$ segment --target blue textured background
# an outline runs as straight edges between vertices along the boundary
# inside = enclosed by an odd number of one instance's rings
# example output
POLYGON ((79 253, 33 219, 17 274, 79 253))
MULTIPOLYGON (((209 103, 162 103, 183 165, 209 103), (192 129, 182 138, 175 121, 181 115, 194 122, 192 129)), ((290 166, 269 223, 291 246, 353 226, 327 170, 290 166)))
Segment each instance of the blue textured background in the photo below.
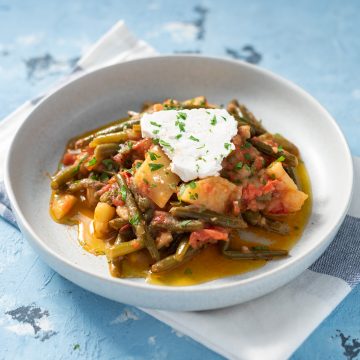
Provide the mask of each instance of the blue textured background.
MULTIPOLYGON (((354 155, 360 155, 360 25, 360 1, 355 1, 237 1, 117 1, 113 0, 93 1, 32 1, 0 0, 0 119, 27 100, 36 96, 69 71, 82 52, 118 20, 122 18, 133 31, 163 53, 186 52, 232 57, 259 64, 297 83, 317 98, 337 120, 346 136, 354 155)), ((109 301, 79 288, 62 278, 45 265, 30 248, 19 232, 5 222, 0 220, 0 359, 163 359, 221 359, 219 356, 136 309, 109 301)), ((358 286, 333 313, 293 355, 293 359, 357 359, 360 351, 360 289, 358 286)))

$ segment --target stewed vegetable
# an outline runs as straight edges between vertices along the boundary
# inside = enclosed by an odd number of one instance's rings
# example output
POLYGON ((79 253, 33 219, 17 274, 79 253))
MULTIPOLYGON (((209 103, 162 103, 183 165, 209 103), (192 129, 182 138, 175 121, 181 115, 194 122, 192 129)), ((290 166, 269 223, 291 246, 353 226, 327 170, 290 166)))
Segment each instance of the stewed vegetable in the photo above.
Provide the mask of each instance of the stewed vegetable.
POLYGON ((254 114, 236 100, 231 100, 226 109, 209 103, 204 96, 183 101, 169 100, 155 104, 145 104, 140 112, 129 111, 128 117, 69 141, 57 172, 52 176, 50 210, 54 220, 68 224, 78 222, 79 236, 83 245, 93 253, 106 255, 113 275, 123 277, 146 277, 154 282, 177 285, 190 284, 252 270, 270 260, 289 256, 289 249, 300 236, 310 213, 310 188, 304 165, 297 147, 282 135, 269 133, 254 114))

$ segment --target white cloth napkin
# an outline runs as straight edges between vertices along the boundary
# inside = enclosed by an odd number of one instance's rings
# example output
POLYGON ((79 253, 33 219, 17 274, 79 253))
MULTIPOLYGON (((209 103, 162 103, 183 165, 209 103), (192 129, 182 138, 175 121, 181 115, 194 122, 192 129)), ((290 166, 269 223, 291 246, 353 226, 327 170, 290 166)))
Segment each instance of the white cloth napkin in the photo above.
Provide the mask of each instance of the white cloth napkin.
MULTIPOLYGON (((360 280, 360 266, 358 262, 360 250, 360 158, 354 159, 356 175, 354 198, 350 211, 336 238, 323 256, 309 269, 289 284, 261 298, 233 307, 217 310, 198 312, 171 312, 142 309, 146 312, 229 359, 287 359, 311 333, 333 310, 360 280), (340 252, 345 256, 341 267, 338 261, 334 261, 332 255, 340 252)), ((97 42, 81 59, 71 75, 64 80, 62 84, 96 68, 124 61, 156 54, 155 50, 144 42, 137 39, 128 30, 123 21, 119 22, 97 42)), ((11 141, 17 129, 36 105, 37 101, 28 101, 0 123, 0 164, 3 163, 11 141)), ((3 178, 3 168, 0 167, 0 215, 16 226, 5 191, 1 182, 3 178)), ((55 91, 60 85, 59 84, 49 92, 55 91)))

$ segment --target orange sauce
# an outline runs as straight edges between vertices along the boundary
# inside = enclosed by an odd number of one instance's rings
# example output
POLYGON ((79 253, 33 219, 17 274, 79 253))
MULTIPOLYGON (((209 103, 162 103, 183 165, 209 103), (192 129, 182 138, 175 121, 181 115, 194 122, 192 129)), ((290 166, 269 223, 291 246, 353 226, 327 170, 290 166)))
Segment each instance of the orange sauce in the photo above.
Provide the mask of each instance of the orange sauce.
MULTIPOLYGON (((266 261, 262 260, 233 260, 223 257, 217 245, 210 245, 189 261, 177 268, 165 273, 153 274, 148 271, 151 262, 146 250, 139 251, 126 256, 123 260, 109 264, 111 274, 116 277, 144 277, 148 283, 173 286, 181 286, 192 285, 228 276, 240 274, 255 270, 265 265, 266 261)), ((236 240, 232 242, 232 248, 236 250, 243 246, 267 245, 271 249, 282 249, 291 250, 301 236, 311 214, 312 203, 310 182, 304 165, 301 161, 297 168, 298 176, 302 190, 309 195, 302 208, 298 213, 287 216, 281 219, 289 224, 291 230, 289 235, 284 236, 251 227, 240 232, 236 240)), ((95 237, 93 230, 93 211, 86 207, 83 202, 79 201, 66 219, 60 222, 70 225, 76 223, 78 224, 78 239, 81 246, 87 251, 95 255, 104 255, 106 247, 115 239, 111 236, 104 240, 95 237)))

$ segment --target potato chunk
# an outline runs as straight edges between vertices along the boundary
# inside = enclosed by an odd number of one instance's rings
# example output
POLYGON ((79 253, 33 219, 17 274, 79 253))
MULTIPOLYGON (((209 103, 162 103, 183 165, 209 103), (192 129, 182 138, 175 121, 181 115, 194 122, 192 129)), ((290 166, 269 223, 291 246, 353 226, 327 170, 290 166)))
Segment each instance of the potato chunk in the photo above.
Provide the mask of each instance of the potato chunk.
POLYGON ((68 214, 73 207, 77 201, 77 199, 75 196, 68 194, 57 194, 52 197, 51 203, 50 205, 51 211, 56 220, 60 220, 67 214, 68 214))
POLYGON ((228 206, 232 196, 238 187, 229 181, 219 176, 214 176, 192 182, 181 187, 178 196, 180 200, 191 204, 203 206, 208 209, 220 213, 226 212, 227 205, 228 206))
POLYGON ((110 220, 112 220, 114 216, 116 211, 115 208, 106 203, 100 202, 99 202, 96 207, 94 213, 94 227, 95 235, 100 238, 105 238, 108 234, 110 231, 109 225, 108 225, 110 220))
POLYGON ((281 162, 273 162, 266 170, 267 174, 282 182, 283 186, 283 190, 281 192, 281 199, 284 207, 288 213, 299 211, 308 197, 308 195, 298 189, 295 183, 291 178, 285 171, 281 162))
POLYGON ((159 146, 153 146, 147 153, 145 160, 136 172, 134 176, 134 184, 139 191, 139 192, 148 197, 157 205, 162 209, 176 190, 176 187, 180 180, 180 178, 170 170, 170 161, 169 159, 159 146))

